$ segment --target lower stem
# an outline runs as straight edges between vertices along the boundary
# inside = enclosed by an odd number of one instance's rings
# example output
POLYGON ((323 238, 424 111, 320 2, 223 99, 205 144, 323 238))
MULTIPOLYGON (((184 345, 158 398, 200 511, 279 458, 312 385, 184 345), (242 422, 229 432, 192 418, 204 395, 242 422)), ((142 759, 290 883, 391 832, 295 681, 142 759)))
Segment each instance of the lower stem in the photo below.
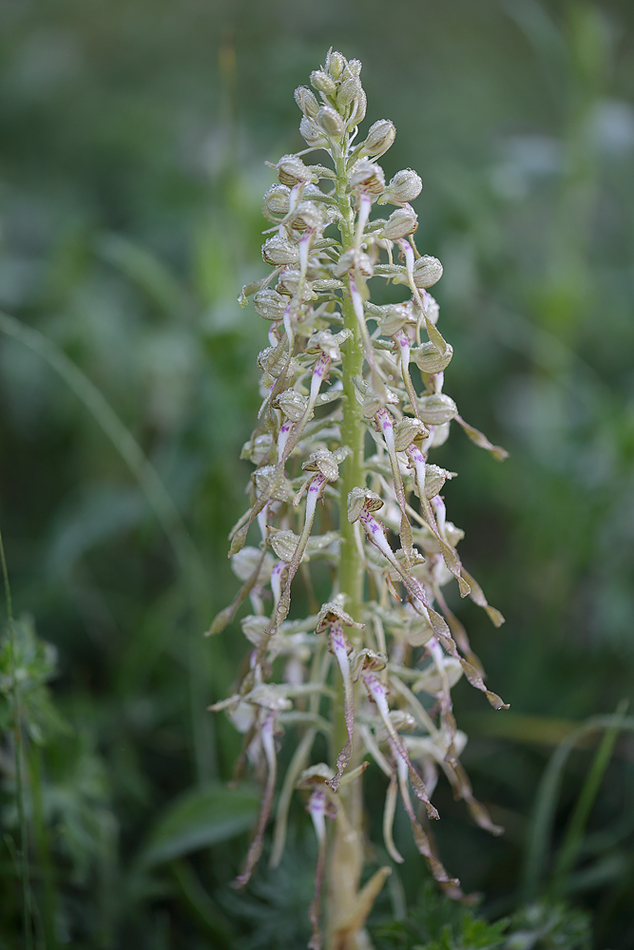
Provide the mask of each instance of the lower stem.
MULTIPOLYGON (((339 567, 339 592, 345 596, 345 609, 356 621, 361 621, 364 595, 364 568, 355 535, 355 528, 347 519, 347 501, 350 490, 365 485, 364 464, 365 423, 353 379, 362 375, 364 358, 363 345, 350 295, 347 291, 343 303, 344 326, 352 333, 343 350, 343 407, 342 442, 351 452, 344 461, 340 489, 340 529, 342 540, 339 567)), ((342 925, 354 906, 358 895, 363 865, 363 826, 362 781, 360 777, 339 787, 338 798, 339 811, 334 824, 327 877, 327 950, 356 950, 362 946, 358 931, 347 931, 342 925)), ((346 190, 345 160, 337 161, 337 197, 342 216, 341 230, 343 252, 354 243, 354 216, 346 190)), ((337 678, 337 698, 333 708, 333 737, 331 755, 333 764, 348 739, 344 708, 343 680, 337 678)), ((355 769, 361 763, 361 749, 356 734, 353 738, 353 753, 347 771, 355 769)), ((359 631, 354 630, 351 638, 354 646, 358 648, 359 631)))

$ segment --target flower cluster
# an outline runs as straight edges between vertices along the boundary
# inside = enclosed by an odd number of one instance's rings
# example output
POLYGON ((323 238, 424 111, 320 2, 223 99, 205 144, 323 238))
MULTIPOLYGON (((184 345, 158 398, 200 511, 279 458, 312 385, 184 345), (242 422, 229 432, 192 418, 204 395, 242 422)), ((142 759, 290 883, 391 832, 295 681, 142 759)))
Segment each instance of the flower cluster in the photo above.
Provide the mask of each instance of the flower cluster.
MULTIPOLYGON (((232 531, 230 557, 242 587, 233 603, 216 617, 209 633, 219 633, 247 600, 252 610, 240 622, 251 650, 248 671, 234 694, 211 708, 225 710, 245 739, 244 756, 265 785, 261 812, 239 885, 247 882, 260 856, 277 786, 277 742, 290 728, 299 738, 279 793, 271 861, 277 864, 283 849, 289 804, 295 788, 304 791, 319 843, 311 947, 319 947, 320 892, 326 867, 327 818, 346 822, 346 790, 372 760, 387 776, 383 829, 385 849, 394 862, 403 862, 391 834, 398 796, 408 815, 418 849, 425 856, 436 879, 456 895, 460 889, 436 856, 425 816, 419 815, 411 794, 423 804, 427 818, 439 817, 430 799, 441 770, 480 826, 497 833, 484 807, 476 801, 458 756, 467 741, 453 717, 451 689, 463 674, 498 709, 505 704, 487 688, 463 626, 447 607, 442 588, 452 581, 486 611, 496 627, 504 621, 463 565, 456 547, 464 533, 447 518, 442 486, 455 475, 430 461, 430 453, 447 440, 452 422, 499 460, 506 454, 463 420, 453 399, 443 391, 445 371, 454 353, 438 328, 439 307, 429 291, 443 273, 439 260, 416 249, 417 215, 411 204, 423 187, 417 172, 404 168, 388 182, 378 161, 395 140, 395 128, 388 119, 374 122, 363 141, 355 143, 367 107, 358 62, 331 50, 324 68, 311 73, 311 88, 299 87, 294 95, 303 115, 299 129, 308 147, 303 153, 283 156, 275 166, 278 180, 264 195, 263 214, 271 223, 261 252, 272 273, 242 290, 241 304, 251 296, 257 313, 269 323, 268 346, 260 354, 262 404, 257 427, 241 453, 253 464, 248 510, 232 531), (369 301, 368 279, 380 277, 396 287, 396 302, 378 306, 369 301), (332 762, 312 762, 312 749, 320 732, 331 743, 332 762), (330 164, 306 164, 303 155, 323 149, 330 164), (312 614, 302 619, 291 616, 291 594, 312 614), (387 217, 371 217, 374 205, 393 207, 387 217), (325 603, 316 598, 328 576, 332 585, 325 603)), ((338 932, 359 930, 389 869, 383 867, 330 926, 338 932)))

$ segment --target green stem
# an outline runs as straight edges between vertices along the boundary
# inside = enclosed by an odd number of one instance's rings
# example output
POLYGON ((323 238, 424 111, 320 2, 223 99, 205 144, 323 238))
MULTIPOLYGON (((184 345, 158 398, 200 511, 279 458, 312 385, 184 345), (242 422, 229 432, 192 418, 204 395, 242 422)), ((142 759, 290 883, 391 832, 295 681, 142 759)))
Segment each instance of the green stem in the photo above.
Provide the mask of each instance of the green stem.
MULTIPOLYGON (((364 455, 365 425, 361 405, 358 401, 353 379, 362 375, 364 359, 363 344, 349 291, 346 290, 343 303, 344 326, 353 334, 344 345, 342 372, 344 393, 342 435, 343 443, 351 450, 344 462, 341 483, 341 504, 340 529, 343 539, 339 570, 340 591, 346 595, 346 610, 358 621, 363 601, 364 568, 356 545, 354 526, 347 519, 347 498, 351 489, 364 485, 364 455)), ((337 167, 337 199, 343 218, 341 225, 342 239, 342 254, 354 244, 354 214, 346 190, 345 160, 343 156, 337 167)))
MULTIPOLYGON (((345 609, 357 620, 361 620, 364 589, 364 566, 356 543, 354 526, 347 519, 347 498, 351 490, 364 484, 364 459, 365 423, 353 380, 363 372, 364 349, 349 289, 345 290, 342 308, 345 328, 352 332, 343 349, 343 409, 342 442, 351 450, 344 462, 340 484, 340 529, 342 540, 339 568, 339 590, 345 597, 345 609)), ((341 814, 336 823, 328 877, 328 895, 329 947, 339 946, 332 927, 349 910, 358 892, 363 862, 362 801, 362 786, 360 777, 341 787, 338 794, 341 814)), ((346 157, 349 145, 345 136, 339 150, 333 152, 337 177, 336 186, 337 202, 341 215, 342 254, 354 245, 355 217, 347 189, 346 157)), ((333 711, 333 736, 331 754, 333 764, 348 739, 344 708, 344 692, 342 679, 337 677, 337 698, 333 711)), ((349 770, 353 769, 360 763, 358 742, 354 741, 349 770)))
POLYGON ((20 692, 16 675, 15 634, 11 592, 2 535, 0 531, 0 556, 4 585, 9 633, 10 664, 11 670, 13 706, 17 809, 20 832, 19 871, 21 880, 23 912, 24 942, 25 950, 30 950, 33 946, 32 917, 32 897, 28 858, 28 829, 25 808, 25 790, 23 770, 23 740, 21 722, 21 709, 20 692))

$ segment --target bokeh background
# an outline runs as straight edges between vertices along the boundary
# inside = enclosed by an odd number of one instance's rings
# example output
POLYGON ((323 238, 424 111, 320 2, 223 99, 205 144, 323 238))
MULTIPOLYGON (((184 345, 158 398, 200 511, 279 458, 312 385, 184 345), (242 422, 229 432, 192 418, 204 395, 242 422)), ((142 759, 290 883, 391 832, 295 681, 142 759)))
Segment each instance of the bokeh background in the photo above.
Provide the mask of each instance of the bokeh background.
MULTIPOLYGON (((230 727, 205 708, 228 693, 245 649, 237 626, 212 641, 200 635, 236 588, 226 558, 226 535, 241 512, 250 466, 238 458, 258 408, 256 355, 266 339, 263 321, 235 301, 241 285, 262 275, 260 196, 274 178, 264 163, 302 147, 293 92, 333 47, 362 60, 369 122, 389 116, 399 132, 383 162, 387 175, 410 165, 423 176, 418 247, 442 259, 446 273, 437 288, 444 333, 456 350, 445 384, 466 418, 511 452, 501 466, 455 432, 441 462, 461 475, 445 491, 451 516, 467 533, 460 552, 508 623, 498 631, 468 603, 459 607, 493 687, 512 707, 495 715, 467 685, 457 688, 457 719, 471 738, 464 759, 476 791, 507 830, 503 839, 488 839, 440 787, 438 841, 446 865, 484 899, 481 912, 495 919, 536 895, 523 885, 540 782, 551 754, 587 717, 610 714, 632 695, 634 667, 634 6, 627 0, 588 3, 551 0, 320 0, 0 0, 0 512, 24 682, 23 704, 24 794, 39 947, 301 947, 312 888, 312 837, 297 804, 287 859, 275 875, 263 869, 245 895, 227 887, 240 864, 254 807, 253 791, 223 793, 239 744, 230 727)), ((634 746, 624 731, 612 749, 571 870, 552 892, 591 912, 596 950, 628 950, 634 943, 634 746)), ((3 706, 0 934, 6 948, 20 945, 19 811, 10 722, 12 697, 5 639, 0 690, 3 706)), ((536 891, 548 891, 567 822, 595 756, 600 733, 591 733, 567 758, 536 891)), ((377 908, 377 919, 402 916, 405 899, 415 905, 427 873, 410 845, 408 859, 377 908)), ((383 788, 378 778, 369 780, 370 814, 381 813, 383 788)))

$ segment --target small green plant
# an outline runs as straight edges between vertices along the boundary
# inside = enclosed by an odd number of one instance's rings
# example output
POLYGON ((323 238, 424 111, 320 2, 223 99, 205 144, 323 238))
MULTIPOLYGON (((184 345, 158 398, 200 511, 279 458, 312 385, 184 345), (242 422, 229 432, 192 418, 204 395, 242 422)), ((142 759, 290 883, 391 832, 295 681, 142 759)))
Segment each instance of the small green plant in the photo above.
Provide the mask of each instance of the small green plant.
POLYGON ((360 79, 361 63, 331 50, 323 67, 310 75, 314 92, 302 86, 294 94, 303 115, 299 129, 308 147, 275 163, 278 179, 264 195, 263 213, 271 223, 261 254, 273 273, 242 290, 241 304, 252 296, 257 313, 269 323, 269 346, 260 353, 262 401, 258 424, 242 455, 254 464, 248 509, 232 531, 230 557, 243 586, 232 604, 217 615, 209 633, 220 633, 248 599, 252 611, 240 623, 251 648, 247 671, 235 693, 210 708, 225 711, 245 738, 240 768, 248 762, 265 787, 259 817, 238 886, 247 884, 260 857, 278 786, 277 745, 281 735, 293 730, 299 739, 279 791, 270 863, 277 866, 283 852, 291 796, 296 788, 305 795, 318 840, 310 948, 321 947, 321 893, 326 880, 327 947, 343 950, 368 946, 365 922, 391 868, 384 864, 363 883, 364 857, 362 775, 371 760, 386 774, 383 845, 392 862, 403 862, 392 835, 399 796, 410 822, 416 845, 445 892, 460 898, 459 882, 444 869, 427 822, 440 816, 430 799, 441 770, 480 826, 497 835, 500 831, 476 798, 458 758, 467 738, 453 719, 451 689, 463 675, 499 710, 505 703, 487 688, 463 626, 448 607, 442 589, 451 581, 485 610, 496 627, 504 621, 463 565, 456 548, 464 533, 448 519, 441 491, 454 474, 430 461, 430 453, 447 441, 452 421, 498 460, 507 454, 464 420, 442 386, 454 350, 438 329, 439 306, 428 291, 443 275, 440 260, 418 252, 413 236, 419 223, 411 203, 422 190, 417 172, 403 168, 387 183, 378 160, 393 144, 396 129, 390 120, 377 120, 360 143, 357 130, 366 113, 366 98, 360 79), (379 277, 395 288, 395 301, 378 305, 370 301, 369 279, 379 277), (330 762, 315 761, 321 734, 330 746, 330 762), (324 150, 330 164, 305 164, 304 154, 324 150), (388 217, 370 217, 375 205, 394 207, 388 217), (259 543, 246 545, 250 530, 259 543), (424 807, 420 816, 411 793, 424 807))

